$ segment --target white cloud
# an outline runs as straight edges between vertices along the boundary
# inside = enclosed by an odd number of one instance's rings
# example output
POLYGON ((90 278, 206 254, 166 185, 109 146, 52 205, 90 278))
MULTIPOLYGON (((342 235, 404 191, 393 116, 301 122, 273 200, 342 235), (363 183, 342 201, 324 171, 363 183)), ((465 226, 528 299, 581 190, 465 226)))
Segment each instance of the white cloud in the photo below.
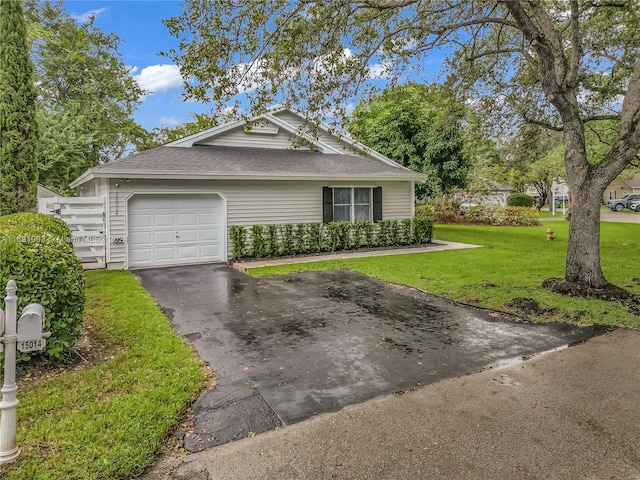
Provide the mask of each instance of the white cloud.
MULTIPOLYGON (((137 81, 141 88, 150 92, 154 93, 180 87, 184 84, 178 65, 164 64, 162 65, 153 65, 143 68, 139 74, 132 76, 137 81)), ((138 71, 135 66, 133 71, 138 71)))
POLYGON ((179 125, 183 123, 180 119, 175 116, 171 116, 167 117, 168 116, 164 116, 160 117, 159 121, 162 125, 171 126, 175 126, 179 125))
POLYGON ((376 63, 368 66, 369 72, 369 78, 374 79, 388 79, 391 77, 392 67, 389 63, 376 63))
POLYGON ((93 18, 97 18, 101 14, 107 11, 107 8, 103 7, 103 8, 96 9, 72 15, 74 19, 81 23, 87 22, 93 18))

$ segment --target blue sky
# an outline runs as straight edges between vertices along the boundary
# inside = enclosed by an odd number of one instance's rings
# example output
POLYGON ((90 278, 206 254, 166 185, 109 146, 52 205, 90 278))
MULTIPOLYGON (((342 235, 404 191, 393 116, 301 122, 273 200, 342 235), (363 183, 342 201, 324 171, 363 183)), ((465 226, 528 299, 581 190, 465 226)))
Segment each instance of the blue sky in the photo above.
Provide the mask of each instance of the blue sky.
MULTIPOLYGON (((122 40, 120 50, 123 60, 142 87, 150 92, 134 116, 143 127, 150 130, 156 127, 172 127, 186 122, 192 119, 191 114, 204 112, 208 110, 207 106, 193 101, 186 101, 182 98, 183 88, 178 66, 172 64, 169 58, 161 56, 159 52, 178 47, 178 40, 171 36, 161 20, 178 15, 182 12, 181 2, 172 0, 128 0, 66 0, 64 4, 69 14, 81 21, 91 15, 95 16, 95 24, 105 32, 115 32, 122 40)), ((426 78, 419 78, 413 73, 410 78, 420 81, 432 81, 440 68, 443 54, 435 52, 422 67, 426 78)))
POLYGON ((69 14, 79 19, 91 14, 95 15, 96 25, 106 32, 114 32, 123 40, 120 49, 124 63, 132 68, 132 73, 144 89, 154 92, 146 96, 143 103, 135 115, 136 120, 147 129, 164 126, 174 126, 191 120, 190 113, 200 113, 207 110, 206 106, 191 101, 185 102, 181 97, 183 83, 177 66, 171 64, 170 59, 160 55, 160 52, 177 47, 177 39, 170 36, 162 20, 181 13, 182 9, 178 1, 159 1, 67 0, 64 4, 69 14))

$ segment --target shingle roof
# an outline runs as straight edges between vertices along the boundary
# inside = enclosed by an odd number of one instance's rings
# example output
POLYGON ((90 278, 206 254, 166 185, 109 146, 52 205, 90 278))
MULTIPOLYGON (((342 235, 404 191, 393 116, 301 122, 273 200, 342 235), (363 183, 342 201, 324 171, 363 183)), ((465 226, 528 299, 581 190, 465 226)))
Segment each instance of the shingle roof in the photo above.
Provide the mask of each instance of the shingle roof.
POLYGON ((637 173, 632 179, 627 181, 627 183, 630 187, 635 188, 640 188, 640 173, 637 173))
POLYGON ((192 147, 159 147, 138 153, 125 158, 95 167, 90 171, 101 176, 111 172, 119 174, 136 173, 164 174, 251 175, 278 176, 276 175, 327 176, 343 175, 348 176, 410 176, 414 177, 418 174, 402 167, 397 167, 364 156, 328 154, 292 149, 287 150, 263 148, 196 145, 192 147))

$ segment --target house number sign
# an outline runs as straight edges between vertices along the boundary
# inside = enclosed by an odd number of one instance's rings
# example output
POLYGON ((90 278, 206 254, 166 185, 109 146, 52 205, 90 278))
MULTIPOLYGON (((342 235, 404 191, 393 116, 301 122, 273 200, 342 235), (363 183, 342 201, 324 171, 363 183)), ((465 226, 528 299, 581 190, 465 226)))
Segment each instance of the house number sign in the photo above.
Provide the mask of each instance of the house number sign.
POLYGON ((46 345, 46 339, 50 336, 50 332, 43 332, 45 317, 44 308, 39 304, 29 304, 23 309, 21 317, 17 319, 17 288, 15 280, 9 280, 6 288, 5 311, 0 309, 0 351, 4 351, 4 383, 1 390, 2 396, 0 403, 0 465, 14 461, 20 453, 16 445, 16 409, 19 402, 16 397, 17 387, 15 378, 16 362, 16 350, 23 352, 41 351, 46 345))

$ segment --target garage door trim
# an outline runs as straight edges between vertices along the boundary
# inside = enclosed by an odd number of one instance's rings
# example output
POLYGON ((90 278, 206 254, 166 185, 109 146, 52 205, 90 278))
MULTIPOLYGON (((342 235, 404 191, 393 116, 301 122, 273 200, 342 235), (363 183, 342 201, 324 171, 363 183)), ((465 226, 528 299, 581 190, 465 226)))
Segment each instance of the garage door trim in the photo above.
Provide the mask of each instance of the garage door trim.
MULTIPOLYGON (((203 195, 217 197, 220 199, 221 209, 221 228, 222 232, 221 239, 222 261, 228 260, 227 237, 227 199, 225 195, 219 191, 203 190, 196 190, 184 192, 169 192, 158 190, 148 190, 150 191, 134 192, 126 196, 125 207, 125 230, 127 238, 125 238, 126 245, 125 248, 125 268, 130 269, 129 254, 129 244, 128 240, 129 230, 129 206, 131 201, 134 197, 159 195, 166 196, 178 196, 203 195)), ((160 265, 163 267, 168 265, 160 265)))

